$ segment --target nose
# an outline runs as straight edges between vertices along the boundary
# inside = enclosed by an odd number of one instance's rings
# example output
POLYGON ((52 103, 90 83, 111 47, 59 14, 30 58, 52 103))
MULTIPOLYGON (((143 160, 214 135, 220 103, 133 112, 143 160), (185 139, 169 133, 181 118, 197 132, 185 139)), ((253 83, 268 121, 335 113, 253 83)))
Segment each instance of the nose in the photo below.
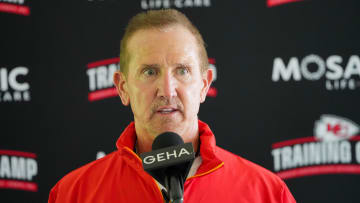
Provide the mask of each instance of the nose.
POLYGON ((172 76, 171 72, 163 72, 159 78, 158 77, 157 92, 157 96, 162 97, 164 97, 170 99, 173 97, 177 96, 177 92, 176 90, 177 86, 177 82, 173 75, 172 76))

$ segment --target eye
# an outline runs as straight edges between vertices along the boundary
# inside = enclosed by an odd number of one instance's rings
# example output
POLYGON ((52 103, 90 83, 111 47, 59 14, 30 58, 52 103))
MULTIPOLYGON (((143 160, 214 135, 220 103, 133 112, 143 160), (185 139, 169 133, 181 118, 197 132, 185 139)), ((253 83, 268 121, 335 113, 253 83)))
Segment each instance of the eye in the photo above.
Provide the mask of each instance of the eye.
POLYGON ((153 68, 148 68, 144 70, 143 73, 145 76, 152 76, 157 74, 156 70, 153 68))
POLYGON ((177 74, 182 75, 187 75, 189 73, 189 69, 186 67, 179 67, 177 70, 177 74))

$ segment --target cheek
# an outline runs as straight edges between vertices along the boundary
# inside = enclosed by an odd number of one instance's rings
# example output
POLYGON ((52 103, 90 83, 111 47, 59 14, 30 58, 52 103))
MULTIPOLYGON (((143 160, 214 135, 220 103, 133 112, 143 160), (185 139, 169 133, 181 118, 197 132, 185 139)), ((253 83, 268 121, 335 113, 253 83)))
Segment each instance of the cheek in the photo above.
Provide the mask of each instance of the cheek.
POLYGON ((186 88, 183 93, 184 97, 183 100, 185 108, 192 112, 196 112, 197 113, 199 108, 200 100, 200 87, 197 85, 193 85, 193 86, 186 88))
POLYGON ((151 107, 154 96, 154 92, 151 87, 147 86, 143 87, 140 87, 133 90, 133 93, 131 101, 135 106, 133 107, 137 108, 137 111, 144 112, 147 110, 149 110, 151 107))

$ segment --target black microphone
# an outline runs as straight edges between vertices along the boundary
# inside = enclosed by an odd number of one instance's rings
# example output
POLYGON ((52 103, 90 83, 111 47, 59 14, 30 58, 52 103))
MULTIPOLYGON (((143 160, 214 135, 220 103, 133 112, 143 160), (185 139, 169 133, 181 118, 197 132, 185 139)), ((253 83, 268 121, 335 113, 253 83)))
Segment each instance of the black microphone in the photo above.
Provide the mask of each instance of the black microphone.
POLYGON ((171 132, 165 132, 156 137, 152 145, 152 151, 140 154, 142 161, 144 170, 147 172, 167 189, 168 195, 172 203, 183 203, 183 191, 185 181, 192 163, 195 157, 194 149, 193 148, 192 143, 185 143, 179 135, 175 133, 171 132))

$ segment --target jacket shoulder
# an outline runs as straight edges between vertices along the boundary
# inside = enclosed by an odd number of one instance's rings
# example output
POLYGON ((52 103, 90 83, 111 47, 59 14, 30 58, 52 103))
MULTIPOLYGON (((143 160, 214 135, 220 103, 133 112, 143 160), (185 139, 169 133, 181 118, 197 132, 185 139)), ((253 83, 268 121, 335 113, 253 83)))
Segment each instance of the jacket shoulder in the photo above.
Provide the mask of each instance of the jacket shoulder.
POLYGON ((235 166, 238 168, 244 173, 255 175, 255 177, 260 177, 269 179, 273 179, 276 182, 283 182, 278 176, 269 170, 261 166, 242 157, 226 150, 219 147, 217 147, 217 153, 219 154, 220 158, 224 160, 226 166, 227 165, 235 166))
POLYGON ((117 151, 115 151, 102 158, 95 160, 76 169, 72 171, 59 180, 56 184, 51 190, 49 196, 49 203, 56 202, 60 192, 62 197, 67 196, 61 193, 68 193, 69 196, 70 191, 77 190, 79 185, 95 183, 99 179, 100 179, 104 171, 113 160, 116 159, 117 151))
POLYGON ((102 158, 95 160, 80 167, 72 171, 63 177, 60 181, 61 182, 70 182, 77 181, 85 177, 90 176, 96 174, 98 174, 98 172, 103 171, 105 165, 107 165, 114 159, 117 154, 117 151, 115 151, 107 155, 102 158))
POLYGON ((258 192, 268 199, 268 202, 273 202, 292 203, 296 202, 283 180, 275 174, 267 169, 240 156, 234 154, 224 149, 217 147, 217 153, 220 159, 224 160, 224 174, 233 180, 238 180, 234 182, 239 183, 239 187, 247 186, 246 189, 249 193, 258 192))

